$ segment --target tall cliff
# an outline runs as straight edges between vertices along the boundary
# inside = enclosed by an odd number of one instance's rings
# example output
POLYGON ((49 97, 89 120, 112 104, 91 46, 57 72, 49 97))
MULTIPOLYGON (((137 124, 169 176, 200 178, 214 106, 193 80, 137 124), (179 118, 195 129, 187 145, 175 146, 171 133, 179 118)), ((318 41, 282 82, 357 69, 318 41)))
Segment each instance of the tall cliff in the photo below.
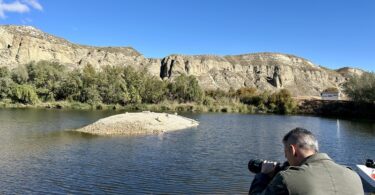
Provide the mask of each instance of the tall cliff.
POLYGON ((291 55, 272 53, 257 53, 232 56, 190 56, 174 55, 164 58, 161 62, 161 77, 172 77, 184 73, 197 76, 200 82, 205 88, 216 89, 216 88, 227 89, 231 87, 235 89, 245 86, 248 87, 255 87, 259 89, 274 91, 281 88, 285 88, 289 90, 295 95, 319 95, 322 90, 331 87, 339 87, 345 80, 343 76, 334 71, 329 70, 315 65, 309 61, 302 58, 291 55))
POLYGON ((288 89, 295 95, 318 95, 323 90, 330 87, 340 87, 345 80, 345 76, 335 71, 318 66, 307 60, 296 56, 276 53, 261 53, 227 56, 197 55, 199 56, 174 55, 168 56, 162 59, 149 59, 142 56, 139 52, 132 48, 128 47, 96 47, 80 45, 71 43, 63 39, 50 35, 30 26, 18 26, 6 25, 0 27, 0 66, 7 66, 11 68, 34 61, 44 60, 58 62, 65 65, 71 69, 80 68, 89 63, 95 67, 99 68, 107 65, 119 65, 132 66, 140 70, 145 69, 153 75, 159 76, 163 79, 172 79, 181 74, 193 75, 197 77, 202 87, 206 89, 218 89, 229 90, 230 88, 237 89, 241 87, 255 87, 261 90, 266 90, 275 91, 282 88, 288 89))
POLYGON ((20 64, 26 64, 32 61, 40 61, 42 60, 58 62, 65 65, 70 69, 79 68, 89 63, 95 67, 99 67, 107 65, 123 65, 140 66, 152 64, 152 60, 146 59, 137 51, 130 47, 96 47, 80 45, 71 43, 61 38, 50 35, 30 26, 21 26, 5 25, 0 27, 0 66, 14 67, 20 64))

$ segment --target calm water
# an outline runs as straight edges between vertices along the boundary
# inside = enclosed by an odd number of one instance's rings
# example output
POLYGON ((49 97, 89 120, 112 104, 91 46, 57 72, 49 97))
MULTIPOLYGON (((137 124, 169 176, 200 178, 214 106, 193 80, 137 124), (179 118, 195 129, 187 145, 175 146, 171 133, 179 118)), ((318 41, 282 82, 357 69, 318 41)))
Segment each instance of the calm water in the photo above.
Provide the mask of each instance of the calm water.
POLYGON ((91 136, 65 131, 91 123, 100 118, 115 114, 115 112, 85 111, 17 110, 0 109, 0 194, 41 194, 48 193, 65 194, 69 193, 78 194, 119 194, 182 193, 186 194, 199 193, 229 193, 233 194, 246 193, 253 178, 247 169, 247 161, 252 158, 260 158, 284 161, 281 139, 288 130, 298 126, 310 129, 315 133, 320 141, 321 151, 326 152, 337 162, 351 166, 361 163, 367 158, 375 158, 375 122, 359 122, 315 117, 295 116, 223 114, 190 114, 184 115, 200 121, 200 127, 166 134, 138 137, 105 137, 91 136))

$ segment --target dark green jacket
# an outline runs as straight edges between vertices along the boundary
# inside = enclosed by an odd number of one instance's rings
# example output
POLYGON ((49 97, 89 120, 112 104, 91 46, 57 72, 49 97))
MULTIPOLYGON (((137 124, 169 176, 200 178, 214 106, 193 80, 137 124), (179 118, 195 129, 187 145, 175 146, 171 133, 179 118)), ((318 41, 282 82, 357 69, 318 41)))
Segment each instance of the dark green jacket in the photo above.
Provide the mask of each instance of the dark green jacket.
POLYGON ((337 164, 325 153, 317 153, 305 159, 300 166, 290 166, 287 170, 279 172, 272 180, 265 174, 257 174, 250 188, 249 194, 284 194, 299 195, 303 194, 310 195, 346 195, 344 194, 353 195, 360 195, 364 194, 361 179, 355 172, 348 168, 337 164))

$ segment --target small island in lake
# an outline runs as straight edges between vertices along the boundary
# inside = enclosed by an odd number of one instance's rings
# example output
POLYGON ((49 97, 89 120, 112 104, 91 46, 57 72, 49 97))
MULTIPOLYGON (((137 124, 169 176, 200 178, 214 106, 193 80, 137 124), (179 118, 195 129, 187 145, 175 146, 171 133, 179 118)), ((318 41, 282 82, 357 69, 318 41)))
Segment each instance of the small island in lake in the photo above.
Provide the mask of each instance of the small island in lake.
POLYGON ((192 119, 177 115, 178 114, 158 113, 146 111, 144 112, 132 113, 128 113, 120 114, 101 119, 93 123, 82 128, 75 130, 79 132, 94 134, 97 135, 142 135, 155 134, 178 130, 195 127, 199 125, 199 122, 192 119))

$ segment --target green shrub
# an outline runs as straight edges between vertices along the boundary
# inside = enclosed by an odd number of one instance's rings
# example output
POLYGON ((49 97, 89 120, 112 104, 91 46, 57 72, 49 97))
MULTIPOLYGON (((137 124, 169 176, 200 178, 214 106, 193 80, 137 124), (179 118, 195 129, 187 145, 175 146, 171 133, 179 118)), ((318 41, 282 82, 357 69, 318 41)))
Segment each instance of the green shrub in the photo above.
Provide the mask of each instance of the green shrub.
POLYGON ((36 91, 40 99, 44 101, 54 101, 59 89, 64 76, 65 76, 65 66, 55 62, 41 61, 37 63, 31 63, 26 66, 28 73, 29 79, 28 77, 28 82, 36 87, 36 91))
POLYGON ((268 101, 270 106, 269 107, 277 113, 283 114, 287 114, 295 112, 297 108, 297 104, 296 103, 291 96, 290 92, 288 90, 284 89, 283 89, 278 92, 274 93, 270 96, 268 101))
POLYGON ((0 67, 0 78, 7 78, 11 76, 10 73, 9 69, 6 67, 0 67))
POLYGON ((183 74, 175 78, 174 82, 169 83, 168 88, 171 99, 175 99, 181 102, 196 102, 201 103, 205 94, 199 85, 197 79, 193 76, 187 76, 183 74))
POLYGON ((15 84, 12 79, 5 77, 1 77, 0 80, 0 99, 2 99, 10 97, 12 94, 12 90, 11 90, 15 84))
POLYGON ((18 84, 23 84, 27 83, 27 82, 29 78, 28 72, 25 66, 21 65, 17 67, 12 70, 11 74, 12 80, 18 84))
POLYGON ((349 79, 349 81, 344 84, 344 90, 347 95, 353 100, 358 102, 375 103, 375 73, 364 73, 360 76, 353 76, 353 77, 349 79))
POLYGON ((25 104, 34 104, 38 102, 38 97, 33 86, 25 84, 23 85, 15 85, 12 89, 12 100, 16 102, 19 102, 25 104))

